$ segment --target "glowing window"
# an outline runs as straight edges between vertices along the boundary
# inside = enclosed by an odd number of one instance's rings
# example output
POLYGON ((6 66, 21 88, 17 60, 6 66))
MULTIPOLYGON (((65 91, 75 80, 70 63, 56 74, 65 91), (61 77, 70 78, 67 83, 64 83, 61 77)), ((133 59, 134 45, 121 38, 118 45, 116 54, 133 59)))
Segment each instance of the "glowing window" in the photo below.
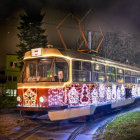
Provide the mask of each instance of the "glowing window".
POLYGON ((119 68, 117 68, 117 82, 120 83, 124 83, 124 70, 119 68))
POLYGON ((107 82, 116 82, 116 78, 115 69, 114 67, 107 66, 107 73, 106 78, 107 82))
POLYGON ((105 72, 105 66, 101 64, 94 64, 94 71, 103 72, 105 72))
POLYGON ((91 65, 93 66, 93 71, 94 69, 92 76, 92 81, 95 82, 105 82, 105 66, 104 65, 95 63, 96 64, 91 65))
POLYGON ((91 80, 91 63, 89 62, 73 61, 72 66, 73 64, 73 81, 76 82, 90 82, 91 80))

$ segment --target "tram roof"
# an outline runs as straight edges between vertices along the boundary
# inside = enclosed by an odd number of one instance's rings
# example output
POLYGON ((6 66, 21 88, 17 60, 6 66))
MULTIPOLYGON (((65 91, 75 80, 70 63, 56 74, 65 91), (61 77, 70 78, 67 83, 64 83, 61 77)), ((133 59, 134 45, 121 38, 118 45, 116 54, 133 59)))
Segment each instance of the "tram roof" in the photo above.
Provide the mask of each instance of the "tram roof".
POLYGON ((34 57, 34 59, 42 57, 53 56, 60 56, 67 57, 75 59, 87 60, 101 63, 103 64, 116 65, 120 67, 130 68, 132 70, 140 71, 140 67, 139 69, 138 67, 126 64, 125 64, 115 61, 101 57, 97 56, 93 56, 90 54, 78 51, 68 49, 64 50, 65 49, 49 48, 39 48, 41 51, 41 55, 37 56, 32 56, 33 54, 32 55, 33 50, 37 50, 38 48, 36 49, 32 49, 32 50, 27 52, 26 54, 25 52, 24 60, 29 59, 33 59, 34 57))
POLYGON ((42 48, 41 47, 42 50, 41 55, 34 56, 32 51, 35 50, 35 51, 39 51, 41 50, 36 50, 39 49, 41 49, 39 48, 35 49, 32 49, 32 50, 25 53, 24 59, 30 59, 42 57, 53 56, 61 56, 80 59, 92 60, 92 56, 88 54, 78 51, 67 49, 68 50, 53 48, 42 48))
POLYGON ((68 50, 61 50, 60 48, 60 53, 61 51, 62 55, 72 58, 82 59, 87 60, 92 60, 92 56, 89 54, 78 51, 72 50, 66 49, 68 50))
POLYGON ((138 67, 126 64, 125 64, 115 61, 105 58, 98 56, 93 56, 90 54, 77 51, 71 50, 64 50, 66 51, 62 50, 61 53, 65 56, 67 56, 73 58, 79 59, 92 61, 102 63, 100 64, 104 64, 115 65, 121 67, 130 68, 132 70, 140 71, 140 67, 139 69, 138 67))

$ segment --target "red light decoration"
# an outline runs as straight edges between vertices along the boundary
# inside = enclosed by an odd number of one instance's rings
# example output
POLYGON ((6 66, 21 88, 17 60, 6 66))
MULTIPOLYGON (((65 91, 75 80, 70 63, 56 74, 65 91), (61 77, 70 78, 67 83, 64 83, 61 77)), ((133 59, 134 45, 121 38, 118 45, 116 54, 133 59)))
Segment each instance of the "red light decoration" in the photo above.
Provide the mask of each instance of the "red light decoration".
POLYGON ((85 84, 83 84, 81 93, 79 94, 81 95, 80 99, 81 105, 85 105, 90 104, 90 93, 89 86, 88 86, 85 84))

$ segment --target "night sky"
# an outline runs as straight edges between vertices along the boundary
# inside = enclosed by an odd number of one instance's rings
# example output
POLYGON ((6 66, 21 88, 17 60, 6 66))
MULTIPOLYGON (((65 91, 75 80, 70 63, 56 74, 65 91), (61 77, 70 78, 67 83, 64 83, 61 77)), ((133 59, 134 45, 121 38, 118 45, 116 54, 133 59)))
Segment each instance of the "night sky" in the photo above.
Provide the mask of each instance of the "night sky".
POLYGON ((35 14, 37 10, 38 10, 45 6, 62 9, 65 9, 69 11, 78 12, 80 13, 87 10, 91 8, 93 8, 98 11, 103 12, 108 11, 113 12, 123 18, 123 17, 127 17, 128 18, 134 22, 136 26, 140 26, 140 1, 138 0, 13 0, 1 0, 0 5, 1 12, 0 13, 0 19, 2 22, 5 18, 9 17, 12 12, 15 11, 20 8, 24 8, 35 14))
MULTIPOLYGON (((91 8, 95 10, 97 14, 101 15, 100 16, 100 19, 108 19, 107 20, 108 22, 105 21, 108 25, 110 20, 114 22, 115 23, 117 28, 121 31, 122 30, 125 32, 136 34, 140 36, 140 0, 1 0, 0 5, 1 12, 0 13, 0 43, 1 41, 0 50, 0 68, 4 67, 5 61, 5 54, 8 53, 15 53, 15 48, 16 48, 14 43, 10 43, 8 46, 8 42, 14 41, 12 42, 17 42, 17 38, 15 36, 15 32, 17 21, 14 20, 15 16, 20 10, 20 9, 24 9, 28 10, 31 14, 36 15, 37 12, 41 9, 45 7, 53 8, 58 9, 64 10, 70 12, 72 12, 78 15, 79 13, 79 15, 84 13, 91 8)), ((104 22, 104 20, 102 20, 102 25, 104 22)))

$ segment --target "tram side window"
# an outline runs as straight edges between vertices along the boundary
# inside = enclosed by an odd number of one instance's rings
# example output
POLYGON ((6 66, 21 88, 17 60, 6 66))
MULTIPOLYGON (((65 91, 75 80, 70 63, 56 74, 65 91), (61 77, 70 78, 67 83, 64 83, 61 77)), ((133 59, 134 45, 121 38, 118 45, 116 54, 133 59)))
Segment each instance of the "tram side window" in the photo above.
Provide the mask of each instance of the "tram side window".
POLYGON ((136 83, 136 77, 131 77, 131 81, 132 83, 136 83))
POLYGON ((131 72, 126 70, 125 73, 125 83, 131 83, 131 72))
POLYGON ((91 63, 89 62, 82 62, 82 68, 83 68, 82 72, 83 78, 86 77, 85 81, 87 82, 91 82, 91 63))
POLYGON ((93 71, 94 69, 93 74, 93 81, 98 82, 105 82, 105 66, 101 64, 95 64, 91 65, 93 66, 93 71))
POLYGON ((137 83, 140 84, 140 76, 138 77, 137 78, 137 83))
POLYGON ((73 81, 76 82, 90 82, 91 80, 91 63, 89 62, 73 61, 73 81))
POLYGON ((22 70, 20 74, 20 76, 18 80, 18 82, 22 83, 26 81, 26 64, 24 63, 22 70))
POLYGON ((120 83, 124 83, 124 70, 122 69, 117 68, 117 82, 120 83))
POLYGON ((140 84, 140 73, 138 72, 136 72, 136 83, 140 84))
POLYGON ((131 72, 131 81, 132 83, 136 83, 136 72, 131 72))
POLYGON ((107 66, 107 75, 106 76, 107 82, 116 82, 115 68, 116 67, 107 66))
POLYGON ((79 81, 80 81, 81 65, 81 61, 73 61, 72 66, 73 77, 73 81, 76 81, 74 82, 79 81))

